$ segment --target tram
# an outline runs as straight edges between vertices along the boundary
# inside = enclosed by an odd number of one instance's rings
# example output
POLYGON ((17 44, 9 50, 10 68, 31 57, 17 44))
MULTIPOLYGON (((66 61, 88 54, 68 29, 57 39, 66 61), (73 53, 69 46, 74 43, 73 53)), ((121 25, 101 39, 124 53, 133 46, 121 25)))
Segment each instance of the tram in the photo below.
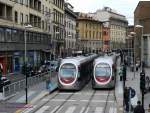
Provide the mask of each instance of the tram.
POLYGON ((58 74, 58 86, 59 90, 79 90, 84 87, 84 86, 90 79, 92 74, 93 66, 93 62, 96 57, 97 59, 97 55, 95 54, 89 54, 91 55, 82 56, 72 57, 64 59, 62 59, 59 69, 58 74))
POLYGON ((114 54, 110 55, 111 56, 107 55, 103 56, 97 58, 97 59, 94 60, 94 66, 92 80, 92 87, 93 89, 100 88, 113 88, 115 87, 116 75, 117 65, 116 67, 117 63, 116 64, 117 60, 117 56, 114 54))

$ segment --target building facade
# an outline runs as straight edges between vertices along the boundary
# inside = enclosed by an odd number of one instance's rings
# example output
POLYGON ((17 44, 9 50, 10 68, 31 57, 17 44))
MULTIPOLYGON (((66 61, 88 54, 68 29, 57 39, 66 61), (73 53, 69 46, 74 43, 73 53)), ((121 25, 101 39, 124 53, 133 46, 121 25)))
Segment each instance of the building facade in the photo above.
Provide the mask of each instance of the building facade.
POLYGON ((64 20, 64 0, 51 0, 53 11, 53 20, 52 18, 53 24, 52 22, 53 26, 53 39, 52 39, 54 51, 53 51, 56 57, 58 56, 59 57, 63 56, 65 48, 64 41, 65 43, 64 36, 65 31, 64 20))
POLYGON ((125 16, 120 14, 108 7, 104 7, 102 10, 98 10, 94 13, 88 13, 95 19, 103 22, 107 22, 109 27, 108 27, 110 31, 109 30, 110 34, 109 36, 110 42, 110 49, 119 48, 123 48, 125 47, 125 43, 127 28, 128 23, 125 17, 125 16))
POLYGON ((97 52, 101 50, 102 48, 102 22, 101 22, 97 20, 95 20, 87 14, 81 13, 77 13, 78 17, 77 18, 77 28, 79 39, 78 37, 79 45, 80 50, 83 50, 85 52, 97 52))
POLYGON ((150 66, 150 12, 149 14, 150 6, 150 1, 140 1, 137 6, 134 12, 134 21, 136 36, 136 56, 137 58, 143 56, 143 60, 146 65, 149 66, 150 66), (138 25, 143 26, 141 27, 135 27, 138 25), (141 52, 141 46, 143 49, 142 51, 144 52, 141 52), (143 44, 141 43, 142 41, 143 43, 143 44))
POLYGON ((65 50, 66 54, 64 54, 68 56, 72 55, 72 52, 76 50, 76 19, 77 17, 73 11, 73 7, 74 8, 71 4, 67 3, 65 3, 65 50))
POLYGON ((16 72, 20 72, 24 63, 25 40, 25 36, 26 37, 27 47, 27 62, 32 65, 35 66, 39 66, 45 60, 49 60, 52 50, 52 31, 52 24, 51 16, 53 9, 53 2, 52 2, 48 0, 14 0, 0 0, 0 62, 3 66, 4 67, 3 74, 11 73, 16 72), (28 28, 27 26, 29 23, 31 27, 32 25, 32 28, 28 28))
POLYGON ((135 50, 134 52, 135 47, 134 43, 135 45, 135 36, 131 34, 133 33, 131 32, 136 32, 134 31, 134 27, 135 26, 132 25, 128 26, 127 31, 126 45, 126 51, 127 49, 126 53, 127 51, 126 56, 129 56, 127 58, 128 62, 133 63, 134 61, 134 54, 135 50))
POLYGON ((102 33, 103 31, 102 38, 103 42, 102 43, 103 47, 102 50, 105 51, 110 50, 110 37, 109 39, 110 35, 110 29, 108 25, 110 24, 108 22, 104 22, 103 24, 102 33))

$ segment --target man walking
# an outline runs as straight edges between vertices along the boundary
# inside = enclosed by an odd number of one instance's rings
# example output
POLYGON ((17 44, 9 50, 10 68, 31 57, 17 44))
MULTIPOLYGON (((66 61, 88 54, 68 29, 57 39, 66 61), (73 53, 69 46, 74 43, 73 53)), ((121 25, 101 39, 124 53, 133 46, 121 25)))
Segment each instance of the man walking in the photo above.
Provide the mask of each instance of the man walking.
POLYGON ((145 111, 143 107, 143 105, 142 107, 140 100, 139 102, 138 100, 137 105, 134 109, 134 113, 145 113, 145 111))
POLYGON ((3 67, 1 63, 0 62, 0 81, 2 77, 3 67))

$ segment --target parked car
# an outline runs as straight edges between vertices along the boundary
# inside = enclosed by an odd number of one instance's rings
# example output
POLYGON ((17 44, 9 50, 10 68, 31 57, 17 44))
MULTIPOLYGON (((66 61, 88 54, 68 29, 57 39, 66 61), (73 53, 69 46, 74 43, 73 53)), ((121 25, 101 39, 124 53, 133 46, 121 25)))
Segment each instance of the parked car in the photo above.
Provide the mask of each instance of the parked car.
POLYGON ((40 74, 48 71, 48 69, 46 65, 42 65, 42 67, 41 65, 38 71, 38 74, 40 74))

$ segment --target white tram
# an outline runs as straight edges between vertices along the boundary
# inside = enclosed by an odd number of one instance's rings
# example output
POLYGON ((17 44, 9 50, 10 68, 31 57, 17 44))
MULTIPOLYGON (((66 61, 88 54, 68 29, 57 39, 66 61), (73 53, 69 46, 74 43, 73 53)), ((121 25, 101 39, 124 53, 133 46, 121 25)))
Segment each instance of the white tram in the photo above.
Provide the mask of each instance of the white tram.
POLYGON ((96 54, 92 54, 88 56, 82 56, 72 57, 64 59, 62 59, 59 69, 58 76, 58 88, 61 90, 79 90, 90 80, 92 73, 93 65, 93 61, 97 56, 96 54))
POLYGON ((92 87, 93 89, 98 88, 114 88, 115 86, 116 74, 116 70, 117 66, 116 65, 117 57, 116 55, 112 55, 110 56, 103 56, 98 58, 94 60, 94 67, 92 79, 92 87))

